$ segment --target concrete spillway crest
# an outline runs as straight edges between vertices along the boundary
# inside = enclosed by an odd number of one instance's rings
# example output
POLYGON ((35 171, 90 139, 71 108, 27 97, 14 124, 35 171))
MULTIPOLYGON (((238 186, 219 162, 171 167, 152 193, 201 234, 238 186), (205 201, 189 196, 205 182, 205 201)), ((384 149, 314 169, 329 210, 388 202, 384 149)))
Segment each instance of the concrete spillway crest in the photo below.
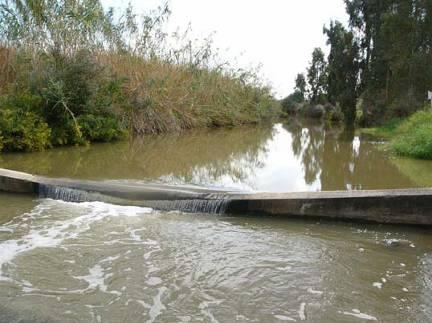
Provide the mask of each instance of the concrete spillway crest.
POLYGON ((412 189, 368 191, 313 192, 291 193, 243 193, 213 190, 189 186, 177 186, 154 184, 141 184, 107 181, 86 181, 66 179, 57 179, 37 176, 5 169, 0 169, 0 191, 15 193, 32 194, 42 197, 75 202, 92 201, 101 201, 115 204, 126 205, 144 206, 162 210, 178 210, 186 212, 203 213, 214 213, 236 215, 267 215, 289 217, 319 218, 362 221, 382 223, 426 225, 432 225, 432 189, 412 189))

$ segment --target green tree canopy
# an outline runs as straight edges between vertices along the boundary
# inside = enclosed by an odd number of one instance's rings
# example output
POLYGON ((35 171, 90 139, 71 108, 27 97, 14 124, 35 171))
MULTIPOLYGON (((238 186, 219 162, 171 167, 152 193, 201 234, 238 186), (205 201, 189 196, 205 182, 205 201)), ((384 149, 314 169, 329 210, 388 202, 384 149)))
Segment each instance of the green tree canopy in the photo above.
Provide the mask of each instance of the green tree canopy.
POLYGON ((324 95, 325 96, 327 88, 327 64, 325 59, 325 55, 321 48, 315 48, 312 54, 312 60, 308 69, 307 70, 307 77, 310 91, 309 98, 312 103, 317 103, 323 100, 324 95))
POLYGON ((306 79, 303 73, 299 73, 296 78, 295 82, 295 86, 294 91, 299 94, 299 95, 302 99, 302 102, 305 98, 307 93, 307 84, 306 79))
POLYGON ((359 48, 352 32, 347 31, 339 21, 332 22, 328 28, 324 28, 324 33, 328 36, 327 44, 330 45, 330 53, 328 57, 327 97, 330 102, 335 105, 339 103, 345 116, 345 120, 350 124, 354 123, 355 117, 359 69, 359 48))

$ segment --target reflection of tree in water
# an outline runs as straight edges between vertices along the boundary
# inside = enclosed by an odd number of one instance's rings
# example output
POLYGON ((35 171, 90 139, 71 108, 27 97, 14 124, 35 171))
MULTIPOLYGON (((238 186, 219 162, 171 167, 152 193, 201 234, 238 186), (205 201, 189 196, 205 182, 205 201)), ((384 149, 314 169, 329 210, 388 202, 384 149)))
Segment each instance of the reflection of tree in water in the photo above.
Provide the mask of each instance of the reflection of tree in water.
POLYGON ((134 139, 129 142, 93 145, 89 147, 75 147, 55 149, 39 153, 1 155, 0 160, 0 167, 9 168, 37 174, 59 177, 67 177, 97 179, 120 179, 153 180, 161 179, 190 183, 216 183, 224 177, 228 177, 234 182, 243 181, 261 167, 266 156, 266 143, 273 135, 272 126, 267 127, 243 127, 227 130, 208 130, 194 131, 183 134, 173 134, 153 137, 149 136, 134 139))
POLYGON ((301 159, 302 164, 304 171, 304 178, 306 183, 310 185, 314 183, 318 179, 322 165, 322 156, 323 142, 322 137, 323 129, 322 125, 315 123, 311 123, 304 127, 298 120, 293 120, 289 123, 284 125, 284 128, 292 134, 292 149, 295 156, 301 159))
POLYGON ((321 184, 321 190, 327 191, 336 190, 348 190, 375 189, 411 187, 414 185, 393 166, 383 152, 377 149, 373 143, 365 141, 361 142, 359 138, 354 136, 354 131, 341 128, 326 128, 322 123, 302 123, 294 120, 283 126, 292 134, 292 148, 296 157, 300 159, 304 169, 304 179, 307 184, 311 184, 319 180, 321 184))

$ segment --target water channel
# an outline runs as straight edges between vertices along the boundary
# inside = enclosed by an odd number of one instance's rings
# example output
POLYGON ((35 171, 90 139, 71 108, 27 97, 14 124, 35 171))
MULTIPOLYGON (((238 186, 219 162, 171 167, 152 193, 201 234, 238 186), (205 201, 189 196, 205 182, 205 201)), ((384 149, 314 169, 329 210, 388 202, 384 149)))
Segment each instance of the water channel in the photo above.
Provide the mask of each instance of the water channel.
MULTIPOLYGON (((74 203, 0 193, 0 322, 336 322, 432 322, 432 229, 425 228, 255 217, 241 217, 156 211, 146 208, 119 206, 98 202, 74 203)), ((194 185, 233 190, 274 192, 403 188, 432 186, 432 162, 395 158, 386 152, 382 143, 342 129, 327 129, 323 124, 292 122, 286 124, 219 130, 202 130, 184 134, 142 138, 118 143, 56 149, 40 153, 0 155, 0 167, 48 176, 99 180, 104 181, 151 182, 194 185)))

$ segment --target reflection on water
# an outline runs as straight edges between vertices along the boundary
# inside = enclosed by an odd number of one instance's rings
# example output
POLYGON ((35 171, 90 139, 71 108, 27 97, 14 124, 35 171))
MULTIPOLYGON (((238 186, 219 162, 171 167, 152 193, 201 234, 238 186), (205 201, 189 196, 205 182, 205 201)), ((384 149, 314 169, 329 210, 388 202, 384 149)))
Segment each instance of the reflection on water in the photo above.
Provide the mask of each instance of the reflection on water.
POLYGON ((211 184, 227 183, 231 181, 238 183, 246 182, 249 175, 261 167, 266 153, 266 143, 271 139, 274 132, 273 127, 252 128, 244 127, 239 129, 210 131, 206 130, 192 132, 182 135, 165 135, 153 137, 149 136, 128 141, 106 144, 96 144, 86 147, 61 148, 39 153, 25 154, 4 154, 0 156, 0 167, 55 177, 66 177, 92 179, 121 179, 173 182, 211 184))
MULTIPOLYGON (((393 164, 392 160, 382 149, 380 144, 366 140, 362 140, 351 131, 346 131, 342 128, 334 128, 328 129, 322 124, 318 123, 306 126, 294 121, 284 126, 292 137, 292 149, 295 155, 300 161, 303 167, 304 181, 310 186, 316 185, 322 191, 343 190, 360 190, 406 188, 422 186, 422 183, 416 183, 403 173, 393 164)), ((429 162, 427 168, 432 172, 432 163, 429 162)))
POLYGON ((416 187, 432 185, 432 163, 390 158, 381 148, 380 144, 364 140, 350 132, 340 128, 327 129, 322 123, 302 123, 294 120, 286 124, 277 124, 272 127, 249 127, 226 130, 210 130, 197 131, 181 135, 170 135, 155 137, 147 137, 127 142, 93 145, 89 147, 62 148, 34 154, 9 154, 0 156, 0 167, 9 168, 42 175, 91 179, 143 181, 159 181, 171 183, 182 183, 249 190, 282 192, 295 191, 382 189, 416 187))
MULTIPOLYGON (((0 194, 0 322, 286 322, 291 321, 326 322, 428 322, 432 316, 432 240, 431 229, 307 221, 267 218, 236 218, 172 212, 157 212, 147 208, 116 206, 99 202, 72 203, 5 194, 0 194)), ((379 144, 366 141, 343 129, 327 129, 322 124, 292 122, 268 127, 193 132, 183 135, 168 135, 112 144, 57 149, 41 153, 0 155, 0 166, 43 175, 104 180, 159 181, 269 191, 335 190, 370 189, 426 186, 431 184, 432 163, 391 158, 381 151, 379 144)))

